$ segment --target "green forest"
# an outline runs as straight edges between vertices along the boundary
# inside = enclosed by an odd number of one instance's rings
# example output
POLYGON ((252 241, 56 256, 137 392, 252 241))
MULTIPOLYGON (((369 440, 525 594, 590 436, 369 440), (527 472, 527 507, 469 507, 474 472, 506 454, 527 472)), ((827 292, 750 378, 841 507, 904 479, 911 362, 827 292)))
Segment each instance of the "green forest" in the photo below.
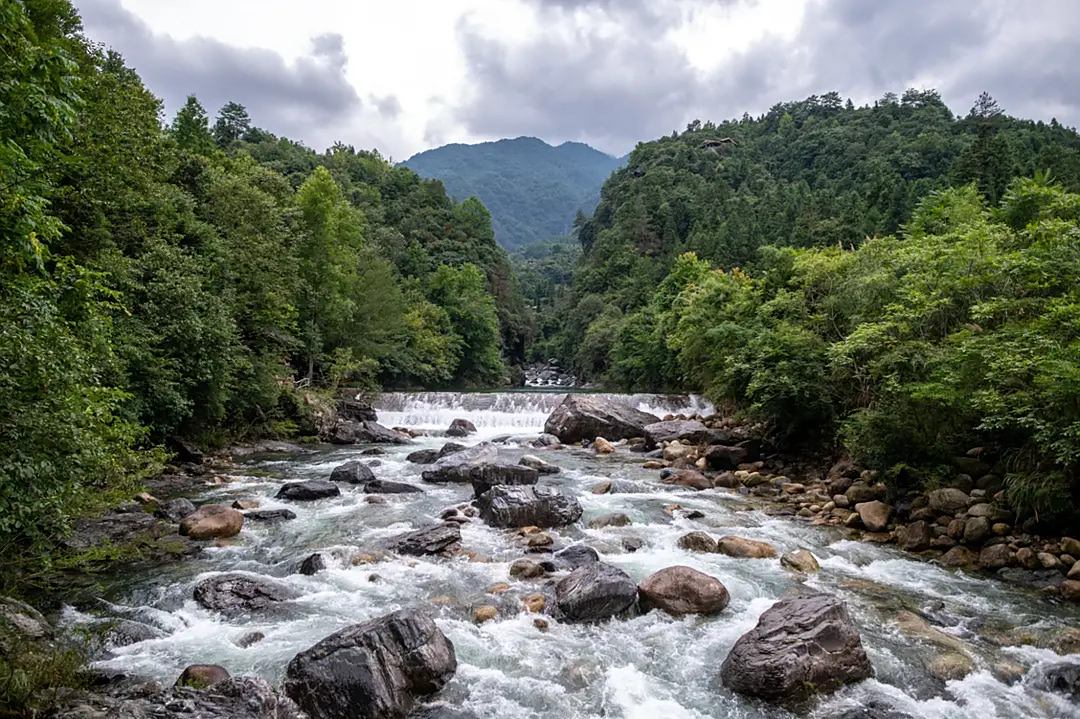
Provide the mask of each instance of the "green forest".
POLYGON ((490 214, 476 198, 453 202, 440 184, 388 163, 381 155, 338 144, 321 154, 260 129, 242 106, 230 102, 212 117, 193 95, 172 119, 121 57, 83 38, 77 14, 65 0, 0 3, 0 273, 0 544, 5 548, 51 536, 66 518, 118 488, 129 488, 154 465, 155 453, 141 452, 177 435, 214 447, 237 438, 295 435, 304 426, 305 388, 448 387, 502 385, 523 351, 530 321, 505 252, 495 243, 490 214))
POLYGON ((1080 140, 1072 128, 1010 118, 984 93, 965 117, 956 118, 933 91, 910 91, 858 109, 835 93, 776 106, 762 117, 714 124, 694 122, 684 132, 637 146, 626 165, 606 182, 597 211, 575 227, 583 252, 569 288, 554 304, 532 353, 537 357, 556 356, 591 381, 618 389, 695 390, 764 424, 784 446, 842 447, 860 462, 888 473, 896 486, 924 484, 947 472, 952 457, 983 446, 1001 453, 1014 469, 1007 480, 1010 505, 1045 519, 1064 518, 1080 501, 1080 140))

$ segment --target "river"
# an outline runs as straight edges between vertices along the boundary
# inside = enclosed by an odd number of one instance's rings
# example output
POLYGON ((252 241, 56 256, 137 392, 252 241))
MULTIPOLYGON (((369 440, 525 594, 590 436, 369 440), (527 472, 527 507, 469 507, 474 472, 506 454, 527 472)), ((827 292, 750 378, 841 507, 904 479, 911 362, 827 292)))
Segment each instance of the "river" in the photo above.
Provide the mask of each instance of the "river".
MULTIPOLYGON (((637 580, 668 565, 685 564, 721 579, 731 594, 730 606, 716 617, 677 619, 660 612, 596 625, 551 624, 545 633, 534 627, 533 616, 510 609, 537 581, 508 579, 508 567, 526 551, 510 530, 495 530, 477 521, 462 526, 463 547, 491 560, 403 558, 367 565, 331 568, 310 577, 295 573, 299 561, 315 550, 371 545, 405 531, 438 522, 443 509, 470 500, 471 487, 423 484, 422 467, 405 461, 407 452, 444 444, 445 436, 420 437, 410 446, 386 447, 374 470, 376 477, 421 484, 424 494, 387 495, 388 504, 369 504, 359 490, 343 484, 341 497, 291 505, 273 498, 282 481, 326 477, 336 465, 359 456, 365 447, 324 447, 302 456, 253 458, 229 483, 208 489, 199 501, 259 498, 263 508, 290 507, 298 518, 268 526, 249 521, 239 537, 210 546, 198 557, 148 573, 133 573, 106 584, 96 614, 136 618, 161 630, 162 636, 115 649, 97 663, 103 668, 172 681, 190 663, 217 663, 235 674, 255 673, 276 682, 295 654, 344 626, 411 605, 426 608, 455 646, 459 663, 456 675, 435 701, 447 709, 437 716, 512 719, 530 717, 660 719, 794 716, 787 710, 749 701, 720 687, 717 671, 731 646, 775 600, 800 583, 841 596, 847 602, 877 675, 800 709, 798 714, 828 718, 853 707, 886 705, 915 717, 1077 717, 1077 705, 1039 688, 1042 667, 1063 658, 1049 648, 1001 647, 992 638, 1024 626, 1049 637, 1080 624, 1080 612, 1029 590, 982 576, 939 568, 892 547, 854 542, 837 531, 767 514, 730 489, 692 493, 658 483, 658 473, 641 468, 641 456, 624 450, 603 458, 577 447, 558 450, 528 448, 562 393, 386 394, 378 402, 380 423, 439 431, 461 416, 479 428, 467 443, 511 435, 501 451, 512 457, 533 453, 563 468, 540 481, 576 494, 586 514, 576 526, 550 532, 560 546, 584 540, 637 580), (303 595, 276 614, 228 619, 195 605, 191 590, 198 581, 228 569, 284 578, 303 595), (783 551, 805 547, 820 559, 821 571, 803 580, 773 561, 686 552, 675 544, 680 535, 696 529, 766 540, 783 551), (959 681, 939 682, 925 668, 941 650, 902 633, 895 619, 901 610, 912 610, 964 644, 976 670, 959 681), (589 517, 612 512, 627 513, 631 526, 585 529, 589 517), (587 489, 607 477, 622 480, 637 491, 596 496, 587 489), (489 603, 502 607, 500 618, 478 625, 472 619, 472 608, 489 603), (697 521, 669 514, 663 507, 675 503, 703 514, 697 521), (236 639, 256 629, 266 637, 246 649, 236 639), (1009 683, 995 678, 1005 662, 1021 676, 1009 683), (486 589, 500 582, 510 582, 510 592, 493 598, 486 589), (644 546, 632 553, 622 548, 624 538, 638 538, 644 546)), ((699 399, 640 395, 626 401, 656 412, 709 410, 699 399)), ((68 608, 64 617, 70 626, 94 620, 89 613, 68 608)))

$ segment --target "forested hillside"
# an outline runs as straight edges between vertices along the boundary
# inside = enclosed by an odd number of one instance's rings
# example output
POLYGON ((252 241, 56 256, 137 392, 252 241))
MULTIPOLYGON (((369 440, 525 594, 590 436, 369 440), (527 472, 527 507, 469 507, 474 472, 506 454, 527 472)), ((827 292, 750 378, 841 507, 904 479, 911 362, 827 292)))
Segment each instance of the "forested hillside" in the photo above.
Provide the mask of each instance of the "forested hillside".
POLYGON ((601 185, 621 161, 581 143, 567 142, 555 147, 531 136, 470 145, 451 144, 417 154, 403 164, 423 176, 441 180, 451 196, 460 200, 472 196, 478 197, 491 212, 496 238, 502 246, 511 249, 566 234, 578 212, 591 213, 597 204, 601 185))
POLYGON ((422 180, 409 169, 392 166, 377 154, 337 145, 322 154, 255 128, 243 107, 230 102, 212 120, 193 96, 165 128, 160 103, 119 56, 92 44, 79 34, 79 18, 67 2, 0 2, 0 435, 0 545, 48 537, 62 519, 115 486, 134 482, 154 454, 135 452, 178 435, 214 444, 238 437, 294 434, 306 411, 298 387, 405 385, 444 386, 488 385, 505 381, 508 360, 522 353, 526 314, 505 253, 495 243, 489 213, 475 198, 455 204, 437 181, 422 180))
POLYGON ((1071 128, 1007 118, 985 94, 965 118, 955 119, 933 92, 910 92, 857 110, 831 95, 776 107, 763 118, 715 125, 695 123, 682 134, 641 145, 605 186, 597 212, 577 230, 585 254, 574 273, 573 289, 542 326, 558 328, 535 352, 572 358, 576 372, 621 388, 694 389, 766 426, 782 447, 841 448, 864 465, 882 471, 898 494, 946 475, 955 458, 970 453, 1006 459, 1008 503, 1024 516, 1065 521, 1080 503, 1080 229, 1080 138, 1071 128))

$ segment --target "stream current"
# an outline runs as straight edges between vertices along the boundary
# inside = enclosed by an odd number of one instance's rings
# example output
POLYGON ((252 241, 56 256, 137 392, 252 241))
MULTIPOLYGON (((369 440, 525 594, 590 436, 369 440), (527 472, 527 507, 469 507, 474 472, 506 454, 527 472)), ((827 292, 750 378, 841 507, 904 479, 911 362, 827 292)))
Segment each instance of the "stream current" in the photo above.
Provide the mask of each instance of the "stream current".
MULTIPOLYGON (((563 468, 561 474, 541 476, 540 482, 577 495, 585 514, 575 526, 549 531, 558 547, 584 541, 637 581, 666 566, 687 565, 719 578, 731 594, 730 606, 717 616, 674 618, 661 612, 591 626, 551 622, 545 633, 520 609, 520 597, 537 590, 537 580, 509 579, 508 566, 527 551, 512 530, 491 529, 478 520, 462 526, 462 547, 491 561, 405 557, 347 568, 336 565, 311 577, 297 574, 298 563, 311 552, 372 545, 400 533, 437 523, 442 510, 472 499, 469 485, 426 485, 419 476, 424 467, 404 460, 409 452, 446 443, 446 436, 423 436, 404 446, 381 445, 384 456, 360 455, 369 446, 323 447, 304 455, 253 457, 224 484, 207 489, 195 502, 257 498, 264 509, 289 507, 298 518, 273 524, 247 523, 238 537, 210 545, 196 558, 147 573, 134 572, 104 584, 98 608, 64 613, 72 626, 106 616, 131 618, 156 627, 163 636, 112 649, 98 666, 171 683, 189 663, 216 663, 236 674, 254 674, 279 682, 291 657, 342 627, 413 605, 426 609, 455 646, 459 667, 449 685, 418 716, 496 719, 614 717, 656 719, 811 716, 832 717, 858 707, 888 707, 917 718, 1080 717, 1077 704, 1040 688, 1040 670, 1055 662, 1080 659, 1045 648, 1000 646, 990 639, 1022 627, 1051 637, 1080 627, 1080 612, 1029 590, 975 574, 943 569, 892 547, 852 541, 834 530, 768 514, 731 489, 695 492, 660 484, 659 473, 641 468, 642 456, 623 449, 603 458, 581 448, 536 449, 529 446, 563 393, 383 394, 377 403, 380 424, 441 433, 455 417, 472 420, 479 432, 461 441, 468 444, 510 435, 499 448, 509 459, 532 453, 563 468), (720 686, 719 667, 732 645, 781 595, 802 583, 845 599, 877 675, 794 711, 747 700, 720 686), (272 614, 227 618, 196 605, 191 593, 196 582, 227 570, 279 577, 303 595, 272 614), (385 495, 387 504, 369 504, 358 487, 341 484, 341 497, 293 504, 273 498, 283 481, 328 477, 337 464, 358 458, 374 463, 375 477, 417 484, 424 494, 385 495), (807 548, 821 561, 821 572, 801 579, 772 559, 739 559, 680 550, 677 538, 692 530, 766 540, 782 551, 807 548), (902 610, 912 611, 962 642, 976 669, 961 680, 938 682, 926 669, 942 649, 901 631, 895 619, 902 610), (611 512, 627 513, 632 525, 588 530, 588 519, 611 512), (498 619, 477 625, 471 610, 484 603, 501 607, 498 619), (624 492, 597 496, 588 488, 604 479, 618 479, 624 492), (695 521, 664 510, 675 503, 704 515, 695 521), (254 630, 266 637, 246 649, 235 642, 254 630), (510 592, 494 597, 487 590, 498 582, 509 582, 510 592), (1001 663, 1014 667, 1014 680, 999 680, 1001 663), (627 537, 643 543, 635 553, 622 548, 627 537)), ((622 400, 655 413, 710 411, 699 398, 637 395, 622 400)))

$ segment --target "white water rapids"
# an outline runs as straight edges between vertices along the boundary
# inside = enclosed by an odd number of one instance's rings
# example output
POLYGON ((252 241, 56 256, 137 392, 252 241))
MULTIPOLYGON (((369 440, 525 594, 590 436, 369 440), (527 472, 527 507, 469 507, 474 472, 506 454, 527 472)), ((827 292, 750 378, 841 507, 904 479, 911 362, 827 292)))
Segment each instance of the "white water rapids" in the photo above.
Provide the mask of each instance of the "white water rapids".
MULTIPOLYGON (((854 707, 883 704, 913 717, 990 719, 994 717, 1076 717, 1077 705, 1037 687, 1040 668, 1064 658, 1049 649, 998 647, 985 637, 1029 625, 1050 634, 1078 624, 1079 612, 1030 591, 976 575, 942 569, 893 548, 851 541, 832 530, 767 515, 730 490, 694 492, 659 484, 658 473, 640 468, 641 456, 622 450, 606 458, 582 449, 538 450, 528 447, 562 393, 384 394, 378 401, 380 423, 443 431, 456 417, 470 419, 480 430, 465 443, 511 434, 501 451, 513 458, 529 452, 560 466, 564 471, 539 480, 577 495, 586 513, 576 526, 550 532, 559 546, 583 540, 637 580, 669 565, 686 564, 719 578, 731 593, 731 605, 718 616, 675 618, 660 612, 590 626, 552 622, 546 633, 533 626, 534 615, 519 612, 520 597, 537 590, 537 580, 510 580, 508 566, 526 551, 510 531, 492 529, 477 521, 462 527, 462 545, 491 561, 409 557, 368 565, 332 568, 309 577, 296 573, 298 563, 310 553, 336 547, 369 546, 393 535, 438 522, 441 510, 471 499, 471 487, 423 484, 420 466, 404 461, 407 452, 444 444, 445 436, 423 437, 374 458, 376 477, 422 485, 425 494, 386 495, 388 504, 368 504, 358 488, 343 484, 340 498, 291 504, 273 498, 283 481, 326 477, 337 464, 359 457, 364 447, 324 447, 309 455, 255 459, 247 475, 207 491, 197 502, 258 498, 266 509, 289 506, 298 518, 271 525, 248 522, 238 537, 211 545, 199 556, 152 573, 122 577, 102 589, 102 605, 66 611, 72 625, 97 616, 127 616, 157 627, 164 636, 112 649, 99 666, 172 683, 189 663, 217 663, 235 674, 254 673, 278 682, 292 656, 340 628, 411 605, 426 608, 455 646, 460 667, 450 683, 419 716, 496 719, 615 717, 646 719, 788 717, 788 709, 749 701, 720 687, 718 670, 734 641, 755 624, 759 615, 800 580, 777 562, 686 552, 676 545, 680 535, 695 529, 770 541, 782 551, 805 547, 818 556, 823 568, 804 583, 845 598, 877 675, 799 709, 800 715, 829 718, 854 707), (192 598, 193 585, 216 572, 241 570, 280 578, 303 594, 278 612, 230 619, 199 607, 192 598), (916 611, 965 642, 976 669, 963 680, 940 683, 925 668, 941 650, 900 633, 894 618, 901 609, 916 611), (587 488, 608 477, 627 481, 641 491, 595 496, 587 488), (590 517, 624 511, 633 524, 596 530, 585 528, 590 517), (1021 677, 1010 684, 995 678, 994 666, 1006 660, 1020 666, 1021 677), (471 610, 482 603, 500 606, 500 618, 477 626, 471 610), (663 506, 673 503, 704 513, 699 521, 668 515, 663 506), (256 629, 266 638, 245 649, 235 640, 256 629), (493 597, 486 589, 499 582, 510 582, 511 592, 493 597), (623 538, 638 538, 644 545, 633 554, 622 549, 623 538)), ((638 395, 626 401, 661 414, 687 408, 687 399, 638 395)), ((695 399, 691 411, 709 408, 695 399)))

